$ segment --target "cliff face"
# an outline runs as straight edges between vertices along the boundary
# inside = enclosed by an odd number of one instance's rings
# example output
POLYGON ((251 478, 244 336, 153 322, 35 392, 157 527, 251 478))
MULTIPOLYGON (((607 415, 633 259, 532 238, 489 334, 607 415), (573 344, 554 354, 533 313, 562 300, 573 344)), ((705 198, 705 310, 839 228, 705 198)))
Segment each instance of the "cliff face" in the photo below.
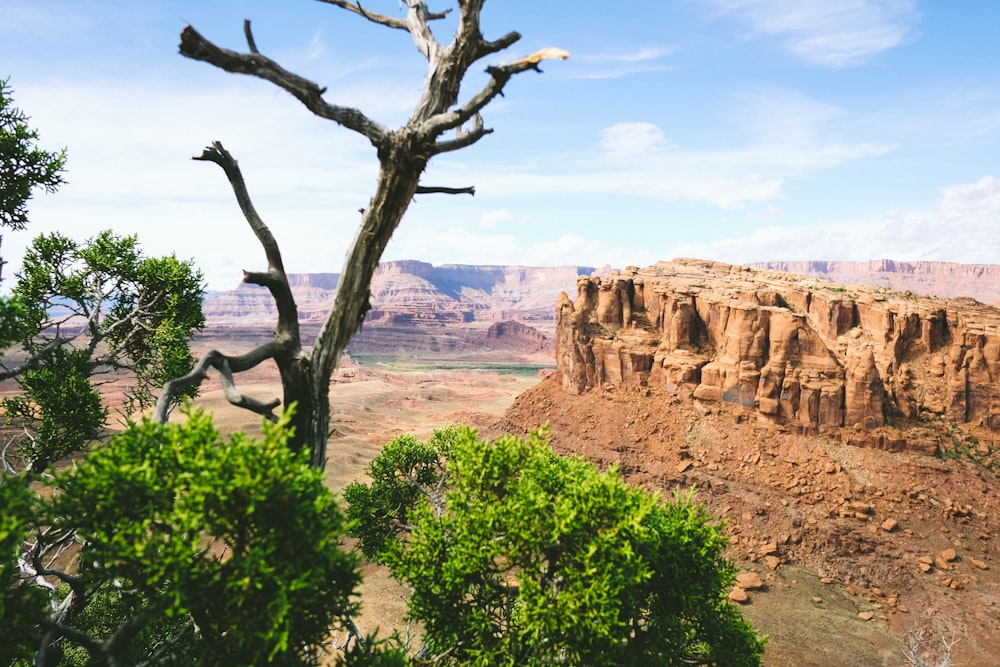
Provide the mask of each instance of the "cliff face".
MULTIPOLYGON (((666 388, 687 401, 735 403, 771 422, 818 432, 848 426, 861 432, 904 420, 922 420, 945 416, 960 422, 975 422, 1000 431, 1000 311, 969 299, 948 300, 889 291, 883 288, 845 288, 828 282, 777 272, 692 260, 677 260, 642 269, 632 267, 604 278, 579 278, 576 304, 563 293, 558 306, 556 339, 557 361, 564 388, 578 394, 599 386, 646 385, 666 388)), ((875 444, 892 449, 911 445, 881 441, 875 444)))

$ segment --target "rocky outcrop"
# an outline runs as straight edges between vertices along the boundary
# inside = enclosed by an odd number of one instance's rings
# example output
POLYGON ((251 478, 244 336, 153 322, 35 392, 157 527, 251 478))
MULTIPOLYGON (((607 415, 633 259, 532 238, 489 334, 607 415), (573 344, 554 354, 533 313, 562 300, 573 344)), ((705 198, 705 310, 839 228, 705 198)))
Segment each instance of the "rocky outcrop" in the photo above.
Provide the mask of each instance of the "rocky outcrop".
MULTIPOLYGON (((1000 311, 970 299, 947 300, 878 288, 844 287, 830 282, 778 272, 695 260, 676 260, 641 269, 632 267, 604 278, 579 278, 575 304, 563 293, 558 304, 556 339, 557 362, 564 388, 577 394, 601 387, 644 385, 667 388, 685 401, 734 403, 770 422, 816 432, 849 426, 864 432, 902 421, 947 417, 960 422, 975 422, 1000 431, 1000 311)), ((880 446, 893 449, 892 437, 880 434, 880 446)))
POLYGON ((551 342, 549 338, 534 328, 516 321, 505 321, 492 323, 486 333, 487 344, 494 349, 501 348, 510 348, 532 352, 540 352, 546 350, 551 350, 551 342))

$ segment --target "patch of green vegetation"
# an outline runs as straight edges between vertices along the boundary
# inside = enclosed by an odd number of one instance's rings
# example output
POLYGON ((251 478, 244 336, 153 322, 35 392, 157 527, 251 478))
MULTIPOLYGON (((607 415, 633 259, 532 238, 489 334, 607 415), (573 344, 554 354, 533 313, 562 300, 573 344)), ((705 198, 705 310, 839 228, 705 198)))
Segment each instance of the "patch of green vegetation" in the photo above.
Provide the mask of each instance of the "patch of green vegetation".
POLYGON ((994 475, 1000 474, 1000 456, 991 448, 981 448, 979 439, 974 435, 966 434, 953 423, 949 434, 950 444, 942 443, 938 448, 937 457, 943 460, 952 460, 960 462, 969 462, 994 475))
POLYGON ((832 288, 832 291, 837 294, 845 296, 853 299, 855 296, 851 290, 846 286, 841 285, 832 288))

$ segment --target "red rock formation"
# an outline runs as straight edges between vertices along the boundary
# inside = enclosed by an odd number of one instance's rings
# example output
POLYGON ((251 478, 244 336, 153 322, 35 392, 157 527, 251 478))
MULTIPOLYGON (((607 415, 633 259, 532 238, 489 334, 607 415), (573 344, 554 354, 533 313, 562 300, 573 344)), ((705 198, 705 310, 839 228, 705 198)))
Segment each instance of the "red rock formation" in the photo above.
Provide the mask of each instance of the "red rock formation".
MULTIPOLYGON (((869 431, 900 420, 932 419, 941 416, 1000 428, 1000 311, 970 299, 946 300, 874 288, 847 288, 805 277, 696 260, 674 260, 643 269, 632 267, 604 278, 579 278, 576 305, 563 293, 557 308, 556 357, 564 388, 575 393, 606 386, 649 385, 667 388, 686 400, 736 403, 770 422, 821 431, 847 426, 869 431)), ((878 434, 877 446, 894 448, 892 435, 878 434)))
POLYGON ((510 348, 531 352, 551 351, 551 341, 543 334, 534 328, 516 321, 494 322, 488 329, 486 334, 487 344, 495 349, 499 347, 510 348))

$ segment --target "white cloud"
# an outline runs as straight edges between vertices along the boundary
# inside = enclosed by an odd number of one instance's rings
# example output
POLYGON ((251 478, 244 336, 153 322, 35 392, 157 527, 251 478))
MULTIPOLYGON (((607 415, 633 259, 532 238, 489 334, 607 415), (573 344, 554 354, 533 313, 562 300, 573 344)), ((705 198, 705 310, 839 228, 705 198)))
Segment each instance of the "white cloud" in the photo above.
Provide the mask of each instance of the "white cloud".
POLYGON ((311 40, 308 48, 306 57, 310 60, 315 60, 324 57, 327 52, 326 44, 319 29, 314 34, 311 40))
POLYGON ((415 229, 404 226, 394 236, 387 250, 387 259, 408 259, 417 258, 435 264, 457 263, 462 264, 542 266, 574 265, 600 267, 606 265, 621 267, 631 264, 650 264, 660 258, 646 248, 640 249, 609 245, 603 241, 578 234, 564 233, 555 238, 521 237, 509 234, 488 233, 465 227, 453 227, 446 229, 415 229))
POLYGON ((684 200, 707 203, 725 209, 738 208, 750 202, 768 201, 779 197, 783 181, 779 179, 750 174, 731 178, 714 178, 706 176, 695 178, 674 177, 634 184, 631 188, 622 188, 632 193, 665 200, 684 200))
POLYGON ((663 58, 676 52, 677 46, 645 46, 631 51, 615 53, 586 53, 574 56, 574 61, 583 64, 583 72, 580 78, 591 79, 607 79, 618 78, 642 72, 663 71, 671 68, 662 63, 663 58))
POLYGON ((675 47, 660 46, 650 47, 639 47, 637 50, 619 53, 602 53, 584 54, 574 57, 579 61, 591 63, 599 63, 618 62, 629 63, 644 62, 659 59, 676 51, 675 47))
POLYGON ((1000 226, 1000 179, 990 176, 986 176, 973 183, 946 188, 943 192, 939 211, 942 218, 955 221, 970 220, 985 218, 994 219, 1000 226))
POLYGON ((604 150, 616 157, 625 157, 648 153, 662 147, 666 144, 665 137, 661 129, 651 122, 621 122, 601 130, 599 146, 604 150))
POLYGON ((719 149, 673 144, 657 124, 641 121, 620 122, 602 129, 593 150, 550 157, 540 164, 536 158, 530 167, 512 168, 509 164, 476 177, 482 191, 505 196, 518 196, 527 194, 550 195, 570 193, 635 196, 666 201, 693 201, 728 209, 781 198, 784 183, 810 176, 813 171, 832 168, 895 151, 897 145, 854 138, 856 121, 844 110, 792 91, 768 88, 739 96, 728 119, 730 126, 746 135, 719 149))
POLYGON ((189 159, 213 140, 220 139, 239 162, 257 208, 280 242, 289 271, 340 271, 344 253, 356 229, 358 208, 366 205, 375 179, 376 161, 367 140, 314 117, 285 94, 260 86, 225 85, 206 88, 157 80, 125 86, 115 80, 92 80, 84 82, 43 81, 18 86, 17 105, 32 112, 32 124, 40 128, 43 147, 68 147, 67 184, 54 195, 38 195, 31 204, 32 224, 28 231, 4 236, 3 253, 11 275, 20 262, 24 246, 37 234, 57 230, 81 240, 106 228, 139 235, 144 250, 153 256, 175 252, 181 258, 191 258, 204 269, 213 288, 238 284, 241 268, 260 268, 264 254, 241 214, 225 176, 217 166, 189 159))
POLYGON ((508 210, 503 209, 499 210, 488 211, 482 214, 480 220, 480 227, 487 229, 493 229, 499 224, 511 221, 512 217, 511 213, 508 210))
POLYGON ((731 16, 749 25, 755 36, 779 39, 787 49, 802 59, 818 65, 835 68, 851 66, 874 54, 901 45, 918 20, 915 0, 706 0, 720 15, 731 16))
POLYGON ((671 249, 671 256, 700 257, 735 263, 774 260, 826 260, 863 261, 878 259, 949 261, 967 263, 996 264, 1000 255, 1000 178, 986 176, 973 183, 944 188, 936 210, 910 212, 890 211, 870 219, 845 221, 834 224, 802 226, 767 226, 756 229, 749 235, 720 239, 713 242, 679 245, 671 249))

